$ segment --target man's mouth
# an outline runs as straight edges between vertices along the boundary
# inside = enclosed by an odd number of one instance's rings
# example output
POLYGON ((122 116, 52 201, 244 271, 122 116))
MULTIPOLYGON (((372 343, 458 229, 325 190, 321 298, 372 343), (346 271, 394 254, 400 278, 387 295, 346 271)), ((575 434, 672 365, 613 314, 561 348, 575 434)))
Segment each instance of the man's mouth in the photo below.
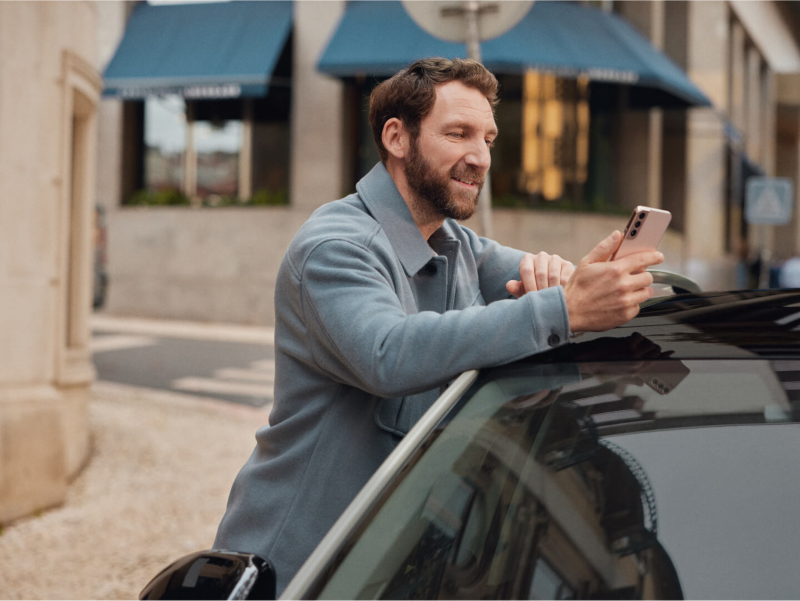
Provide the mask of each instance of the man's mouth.
POLYGON ((451 177, 451 179, 461 184, 471 187, 475 187, 478 183, 474 180, 468 180, 460 179, 455 177, 451 177))

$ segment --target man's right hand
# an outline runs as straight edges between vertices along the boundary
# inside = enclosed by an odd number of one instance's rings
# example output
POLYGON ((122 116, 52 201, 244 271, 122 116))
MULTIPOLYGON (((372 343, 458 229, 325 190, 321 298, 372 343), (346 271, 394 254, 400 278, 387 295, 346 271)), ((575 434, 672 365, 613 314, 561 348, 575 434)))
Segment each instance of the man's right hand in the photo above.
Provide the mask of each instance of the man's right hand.
POLYGON ((626 323, 638 314, 640 304, 652 296, 652 291, 649 287, 653 282, 652 275, 644 270, 649 266, 659 264, 663 261, 663 255, 656 251, 637 253, 615 261, 607 261, 619 244, 622 235, 618 230, 601 242, 580 261, 576 270, 563 287, 569 316, 570 328, 573 333, 588 331, 604 331, 626 323))

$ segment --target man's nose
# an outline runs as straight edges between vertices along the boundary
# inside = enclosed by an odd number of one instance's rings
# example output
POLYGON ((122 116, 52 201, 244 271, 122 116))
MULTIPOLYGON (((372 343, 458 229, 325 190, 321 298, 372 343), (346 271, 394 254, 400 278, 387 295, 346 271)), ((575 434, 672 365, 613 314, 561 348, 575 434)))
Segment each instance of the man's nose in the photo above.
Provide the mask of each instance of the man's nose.
POLYGON ((491 162, 491 156, 489 148, 485 141, 479 140, 470 150, 470 151, 465 158, 465 162, 472 167, 485 172, 490 168, 491 162))

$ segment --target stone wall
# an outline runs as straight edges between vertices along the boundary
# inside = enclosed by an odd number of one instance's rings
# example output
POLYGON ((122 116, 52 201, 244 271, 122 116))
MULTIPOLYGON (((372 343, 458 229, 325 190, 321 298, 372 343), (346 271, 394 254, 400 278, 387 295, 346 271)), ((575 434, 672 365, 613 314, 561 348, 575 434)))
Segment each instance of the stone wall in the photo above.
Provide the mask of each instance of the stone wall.
MULTIPOLYGON (((119 315, 274 325, 274 286, 280 262, 290 241, 310 213, 297 209, 278 207, 259 209, 126 208, 109 215, 109 229, 114 233, 109 242, 109 261, 113 268, 114 278, 109 289, 109 303, 119 315)), ((598 242, 615 229, 624 229, 626 217, 554 212, 542 212, 496 209, 494 213, 495 238, 504 244, 532 252, 546 251, 560 255, 576 263, 598 242)), ((682 236, 670 231, 660 247, 667 257, 666 269, 682 271, 682 236)), ((476 216, 466 225, 480 232, 476 216)))
POLYGON ((89 452, 85 401, 94 372, 90 359, 88 321, 90 305, 95 129, 94 110, 102 83, 94 67, 96 8, 94 2, 0 2, 0 233, 0 367, 0 524, 62 500, 67 482, 81 468, 89 452))

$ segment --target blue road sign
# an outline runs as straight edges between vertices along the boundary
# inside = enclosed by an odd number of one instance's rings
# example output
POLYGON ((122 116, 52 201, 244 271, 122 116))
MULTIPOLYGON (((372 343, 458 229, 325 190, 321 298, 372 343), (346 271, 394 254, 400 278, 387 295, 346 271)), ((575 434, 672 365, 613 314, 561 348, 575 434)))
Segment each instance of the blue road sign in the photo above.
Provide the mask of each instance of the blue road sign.
POLYGON ((745 221, 750 224, 773 225, 787 225, 791 218, 794 201, 791 179, 785 178, 760 177, 749 177, 746 183, 745 206, 745 221))

